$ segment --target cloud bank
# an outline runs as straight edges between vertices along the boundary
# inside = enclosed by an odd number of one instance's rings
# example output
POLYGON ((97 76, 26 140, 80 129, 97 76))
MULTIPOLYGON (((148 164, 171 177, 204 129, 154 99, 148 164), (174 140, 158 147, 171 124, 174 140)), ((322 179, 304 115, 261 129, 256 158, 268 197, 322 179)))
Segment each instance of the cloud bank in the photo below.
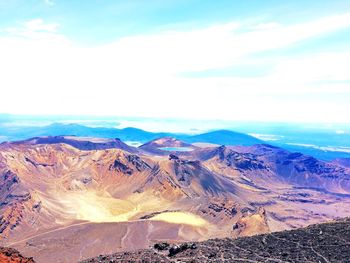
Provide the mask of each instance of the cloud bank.
POLYGON ((234 120, 295 121, 317 121, 348 122, 344 112, 350 112, 350 94, 348 69, 350 65, 350 48, 341 50, 330 49, 325 51, 295 56, 277 52, 331 33, 350 28, 350 12, 301 23, 288 24, 272 21, 254 24, 236 21, 188 31, 172 30, 149 34, 124 37, 107 44, 95 46, 81 46, 60 33, 60 25, 56 23, 48 23, 40 18, 24 22, 20 27, 4 28, 0 31, 0 79, 2 102, 0 106, 0 112, 40 114, 82 114, 151 117, 167 117, 234 120), (235 70, 244 66, 249 74, 249 68, 269 68, 265 73, 254 76, 235 74, 235 70), (232 75, 204 75, 208 70, 232 69, 232 75), (202 73, 204 74, 189 76, 184 73, 202 73))

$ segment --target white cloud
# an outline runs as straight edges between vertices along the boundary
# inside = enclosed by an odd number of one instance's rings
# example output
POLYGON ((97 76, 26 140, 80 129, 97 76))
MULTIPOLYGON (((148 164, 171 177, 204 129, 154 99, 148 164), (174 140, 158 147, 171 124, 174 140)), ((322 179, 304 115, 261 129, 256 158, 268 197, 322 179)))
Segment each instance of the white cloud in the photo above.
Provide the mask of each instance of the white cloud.
POLYGON ((335 133, 338 134, 344 134, 347 133, 343 130, 336 130, 335 133))
POLYGON ((286 144, 292 145, 306 147, 317 149, 327 152, 329 151, 332 152, 343 152, 350 153, 350 147, 346 147, 330 146, 317 146, 312 144, 308 144, 292 143, 288 143, 286 144))
POLYGON ((284 136, 281 135, 267 134, 250 133, 248 134, 259 139, 266 141, 276 141, 281 140, 284 136))
POLYGON ((50 6, 56 5, 54 4, 56 3, 52 0, 44 0, 44 3, 50 6))
POLYGON ((279 23, 273 22, 269 22, 267 23, 260 23, 251 27, 251 29, 256 30, 268 30, 280 28, 283 26, 279 23))
POLYGON ((31 20, 24 23, 25 28, 29 31, 34 32, 50 32, 52 33, 57 32, 57 28, 59 27, 59 24, 55 23, 45 24, 43 20, 41 19, 33 19, 35 20, 31 20))
POLYGON ((349 67, 350 51, 311 55, 303 58, 291 58, 281 61, 274 61, 275 70, 265 76, 253 78, 233 77, 191 78, 181 77, 180 73, 240 65, 248 60, 247 56, 251 56, 258 52, 269 51, 288 46, 294 43, 336 30, 350 27, 350 13, 324 18, 306 23, 293 25, 278 25, 274 22, 254 25, 246 25, 234 22, 186 32, 178 31, 169 31, 156 34, 126 37, 109 44, 93 47, 80 47, 59 33, 59 24, 46 22, 40 19, 28 21, 20 28, 7 29, 8 35, 0 38, 0 84, 2 97, 6 98, 0 105, 0 112, 46 114, 80 114, 140 116, 255 120, 344 121, 344 116, 336 113, 350 111, 348 103, 336 103, 316 97, 310 100, 292 100, 288 95, 309 93, 318 94, 334 92, 334 86, 338 93, 346 93, 349 97, 349 88, 341 83, 334 85, 320 84, 315 89, 314 82, 329 80, 343 80, 349 77, 346 71, 349 67))
MULTIPOLYGON (((57 31, 59 27, 59 23, 46 23, 41 19, 33 19, 22 23, 21 27, 13 28, 6 28, 4 31, 8 33, 10 38, 11 37, 22 37, 26 39, 27 41, 34 40, 38 40, 45 41, 60 38, 60 39, 64 39, 63 35, 58 34, 57 31)), ((27 44, 24 41, 23 45, 27 44)))

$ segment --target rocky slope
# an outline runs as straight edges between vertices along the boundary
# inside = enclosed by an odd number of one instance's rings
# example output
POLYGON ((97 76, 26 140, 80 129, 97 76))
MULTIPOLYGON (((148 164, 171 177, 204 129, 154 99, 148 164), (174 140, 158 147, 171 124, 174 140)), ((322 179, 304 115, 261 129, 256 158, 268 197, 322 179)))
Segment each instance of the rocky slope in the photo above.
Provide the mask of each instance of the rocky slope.
POLYGON ((346 167, 350 167, 350 158, 338 158, 340 159, 336 159, 331 162, 335 164, 337 165, 340 165, 346 167))
POLYGON ((161 243, 155 244, 153 248, 131 252, 125 252, 112 255, 104 255, 83 261, 80 263, 129 262, 190 262, 192 263, 199 262, 267 262, 271 263, 292 262, 339 263, 344 262, 349 262, 350 254, 350 219, 339 220, 339 221, 314 225, 308 227, 295 230, 285 231, 234 239, 214 239, 197 243, 186 243, 174 245, 166 243, 161 243))
POLYGON ((349 168, 332 163, 323 162, 307 156, 267 145, 199 148, 168 138, 158 139, 147 144, 147 149, 130 147, 118 140, 60 136, 56 137, 40 137, 20 142, 0 144, 0 244, 18 249, 24 255, 32 255, 37 262, 74 262, 98 255, 145 248, 158 241, 180 242, 205 240, 211 238, 219 238, 247 236, 306 226, 310 224, 328 221, 337 217, 344 217, 350 215, 349 168), (153 153, 163 147, 185 147, 192 147, 191 152, 153 153))

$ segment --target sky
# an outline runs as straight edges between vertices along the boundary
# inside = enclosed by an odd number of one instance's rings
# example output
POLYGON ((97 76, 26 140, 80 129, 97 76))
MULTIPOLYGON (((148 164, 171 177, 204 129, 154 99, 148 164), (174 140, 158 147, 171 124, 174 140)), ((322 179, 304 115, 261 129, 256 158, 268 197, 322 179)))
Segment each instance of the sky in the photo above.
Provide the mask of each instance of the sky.
POLYGON ((0 0, 0 113, 46 115, 88 115, 134 117, 173 118, 208 120, 350 123, 350 1, 328 0, 279 1, 193 0, 89 0, 85 1, 67 0, 0 0))

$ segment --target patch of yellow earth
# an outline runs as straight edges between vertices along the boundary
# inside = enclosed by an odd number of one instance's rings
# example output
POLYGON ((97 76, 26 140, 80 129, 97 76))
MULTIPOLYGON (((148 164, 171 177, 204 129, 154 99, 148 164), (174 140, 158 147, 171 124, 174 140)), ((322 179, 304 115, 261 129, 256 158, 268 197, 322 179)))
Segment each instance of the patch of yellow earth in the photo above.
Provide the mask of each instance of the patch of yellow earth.
MULTIPOLYGON (((139 193, 120 199, 114 197, 104 190, 97 191, 89 189, 74 191, 67 191, 61 188, 50 191, 48 195, 43 196, 38 198, 43 200, 43 206, 49 211, 56 211, 56 223, 72 220, 82 220, 96 223, 109 222, 123 222, 137 220, 142 215, 148 214, 162 210, 172 209, 172 201, 155 195, 151 192, 139 193)), ((151 220, 160 221, 176 224, 183 224, 199 227, 209 225, 207 221, 200 217, 194 214, 186 212, 164 212, 153 217, 151 220)))
POLYGON ((254 187, 250 186, 246 184, 240 183, 238 182, 237 184, 242 188, 248 190, 256 192, 262 192, 263 190, 258 189, 254 187))
POLYGON ((85 191, 65 192, 60 192, 50 195, 50 199, 44 199, 44 205, 50 209, 48 210, 55 209, 54 211, 59 212, 63 219, 68 219, 83 220, 93 222, 119 222, 128 221, 134 214, 138 213, 138 207, 129 201, 125 200, 116 199, 104 192, 102 193, 94 191, 86 190, 85 191))
POLYGON ((90 221, 91 222, 122 222, 127 221, 133 216, 139 212, 139 207, 125 200, 116 199, 111 197, 98 196, 94 193, 87 193, 87 194, 76 196, 75 200, 73 196, 73 202, 77 205, 76 209, 77 213, 77 219, 90 221))
POLYGON ((139 214, 159 211, 159 207, 166 209, 168 209, 171 202, 151 195, 143 194, 138 194, 127 197, 124 199, 119 199, 115 198, 105 191, 82 190, 80 191, 62 191, 51 193, 50 197, 42 198, 44 206, 50 211, 55 210, 60 216, 56 221, 73 220, 83 220, 97 223, 108 222, 124 222, 137 219, 139 214))
POLYGON ((203 226, 208 225, 208 222, 202 218, 194 214, 193 214, 186 212, 166 212, 159 214, 151 218, 150 219, 150 220, 159 221, 163 221, 168 223, 179 224, 183 224, 200 227, 203 226))

